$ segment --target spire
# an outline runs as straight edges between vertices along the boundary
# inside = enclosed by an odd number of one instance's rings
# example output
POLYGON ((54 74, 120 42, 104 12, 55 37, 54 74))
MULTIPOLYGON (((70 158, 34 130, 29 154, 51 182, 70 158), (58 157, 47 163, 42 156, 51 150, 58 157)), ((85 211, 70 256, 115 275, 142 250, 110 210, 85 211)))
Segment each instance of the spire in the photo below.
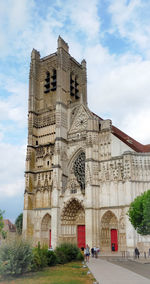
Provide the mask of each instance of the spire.
POLYGON ((58 41, 58 48, 63 48, 68 54, 69 52, 69 47, 67 43, 59 36, 61 35, 59 35, 58 39, 57 43, 58 41))

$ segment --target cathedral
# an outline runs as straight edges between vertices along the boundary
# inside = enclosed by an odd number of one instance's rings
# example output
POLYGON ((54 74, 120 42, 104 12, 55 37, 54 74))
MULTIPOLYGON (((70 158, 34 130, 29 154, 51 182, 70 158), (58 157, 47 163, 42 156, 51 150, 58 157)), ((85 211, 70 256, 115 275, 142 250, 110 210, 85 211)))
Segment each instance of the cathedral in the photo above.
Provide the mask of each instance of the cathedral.
POLYGON ((29 83, 28 114, 28 139, 26 159, 24 205, 23 222, 23 233, 25 237, 32 240, 35 245, 40 241, 41 244, 46 244, 50 247, 55 247, 62 242, 69 242, 77 244, 81 248, 87 244, 91 247, 98 246, 102 252, 112 252, 132 251, 135 246, 139 244, 150 242, 150 236, 144 237, 138 235, 130 223, 127 214, 130 204, 134 198, 150 188, 150 145, 142 145, 113 125, 110 119, 105 120, 89 110, 87 102, 87 86, 86 63, 84 59, 79 64, 69 53, 68 44, 59 36, 58 41, 57 52, 42 58, 37 50, 33 49, 31 56, 29 83))

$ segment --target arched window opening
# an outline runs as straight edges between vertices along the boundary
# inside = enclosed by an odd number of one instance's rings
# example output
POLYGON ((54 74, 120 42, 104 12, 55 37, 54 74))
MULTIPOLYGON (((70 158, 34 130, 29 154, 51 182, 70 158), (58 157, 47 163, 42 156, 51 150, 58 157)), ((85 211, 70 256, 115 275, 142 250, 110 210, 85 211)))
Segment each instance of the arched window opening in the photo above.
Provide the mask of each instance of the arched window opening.
POLYGON ((73 168, 74 174, 76 177, 81 189, 81 191, 84 195, 85 191, 85 153, 83 152, 81 152, 78 156, 74 163, 73 168))
POLYGON ((44 89, 45 87, 44 93, 46 93, 50 92, 50 74, 47 70, 46 75, 45 82, 44 89))

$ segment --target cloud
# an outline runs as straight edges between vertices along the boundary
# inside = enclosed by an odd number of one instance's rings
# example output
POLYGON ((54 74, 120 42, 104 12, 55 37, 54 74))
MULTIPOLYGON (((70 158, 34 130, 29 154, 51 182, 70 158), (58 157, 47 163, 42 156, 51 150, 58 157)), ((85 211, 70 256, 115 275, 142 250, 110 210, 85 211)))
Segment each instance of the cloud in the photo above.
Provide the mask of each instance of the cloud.
MULTIPOLYGON (((68 11, 68 15, 70 19, 70 20, 75 27, 74 29, 76 32, 79 31, 85 33, 88 38, 92 39, 96 37, 99 33, 100 27, 100 19, 98 15, 98 5, 99 1, 95 0, 92 1, 88 0, 81 0, 83 1, 78 0, 76 1, 68 1, 67 3, 68 11)), ((66 10, 66 5, 65 8, 66 10)))
POLYGON ((18 126, 23 127, 25 127, 27 123, 27 119, 26 115, 27 109, 27 93, 28 93, 27 89, 28 89, 26 84, 22 83, 11 77, 7 76, 3 74, 0 74, 1 79, 0 82, 1 91, 0 108, 0 120, 9 120, 18 123, 18 126), (3 93, 4 91, 5 95, 3 93))
POLYGON ((148 129, 148 122, 150 119, 150 95, 149 97, 150 89, 150 60, 144 60, 139 56, 132 56, 128 53, 119 56, 111 55, 100 44, 95 46, 91 47, 86 50, 86 56, 88 64, 88 78, 90 78, 88 83, 89 105, 90 108, 101 117, 112 119, 113 124, 114 124, 130 135, 144 143, 148 143, 150 140, 150 135, 148 129), (142 128, 141 126, 144 122, 144 115, 142 119, 142 115, 146 112, 145 125, 141 133, 142 128), (141 125, 139 122, 141 117, 141 125), (132 127, 137 123, 136 127, 132 127), (143 133, 145 129, 146 133, 143 133))
POLYGON ((144 107, 146 108, 139 108, 137 112, 136 113, 133 111, 126 115, 124 119, 121 123, 123 128, 124 128, 129 132, 132 137, 135 137, 135 133, 137 141, 139 141, 144 144, 150 144, 149 124, 150 118, 150 111, 149 107, 144 107))
POLYGON ((19 194, 23 194, 24 190, 24 181, 25 161, 25 155, 26 149, 25 145, 23 145, 19 147, 14 145, 8 144, 1 142, 0 145, 0 151, 1 161, 2 161, 0 165, 0 179, 1 183, 0 188, 0 195, 4 197, 7 196, 16 196, 19 194))
POLYGON ((17 47, 20 42, 20 38, 22 41, 22 34, 25 27, 28 27, 28 23, 31 21, 32 17, 32 9, 34 5, 34 1, 32 0, 21 0, 23 1, 16 0, 10 1, 12 0, 9 0, 5 1, 1 1, 0 4, 0 28, 1 38, 0 45, 1 51, 0 55, 3 59, 4 56, 13 55, 17 56, 19 54, 14 54, 18 49, 17 47))
POLYGON ((146 53, 145 55, 149 57, 150 55, 149 49, 150 41, 150 20, 149 15, 150 5, 149 1, 141 0, 134 0, 130 1, 122 0, 109 0, 109 4, 108 11, 110 14, 112 21, 112 26, 110 30, 111 33, 118 33, 118 36, 120 36, 129 40, 132 45, 137 49, 137 48, 146 53))
POLYGON ((61 1, 51 1, 51 5, 45 5, 43 2, 44 10, 42 8, 42 4, 37 7, 37 1, 23 0, 22 1, 16 0, 12 1, 8 0, 7 3, 0 4, 1 14, 0 22, 1 30, 1 52, 0 56, 2 57, 10 55, 19 58, 23 57, 28 58, 33 47, 40 50, 43 57, 44 56, 52 52, 56 49, 56 40, 59 34, 59 33, 68 38, 79 38, 79 32, 81 35, 81 41, 86 40, 93 40, 98 36, 100 28, 100 19, 98 15, 98 7, 99 1, 97 0, 89 1, 91 0, 61 1), (2 17, 4 13, 6 17, 2 17))

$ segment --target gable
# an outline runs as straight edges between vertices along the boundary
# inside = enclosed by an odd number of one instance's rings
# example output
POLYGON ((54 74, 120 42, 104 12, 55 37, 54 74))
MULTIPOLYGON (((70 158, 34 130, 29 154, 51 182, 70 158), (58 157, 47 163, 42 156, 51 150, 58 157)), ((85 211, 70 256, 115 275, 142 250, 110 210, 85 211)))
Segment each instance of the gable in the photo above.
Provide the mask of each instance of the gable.
POLYGON ((88 121, 89 118, 93 117, 92 113, 83 105, 81 105, 78 110, 74 118, 71 126, 69 131, 69 135, 71 133, 79 132, 83 131, 87 129, 88 121))

